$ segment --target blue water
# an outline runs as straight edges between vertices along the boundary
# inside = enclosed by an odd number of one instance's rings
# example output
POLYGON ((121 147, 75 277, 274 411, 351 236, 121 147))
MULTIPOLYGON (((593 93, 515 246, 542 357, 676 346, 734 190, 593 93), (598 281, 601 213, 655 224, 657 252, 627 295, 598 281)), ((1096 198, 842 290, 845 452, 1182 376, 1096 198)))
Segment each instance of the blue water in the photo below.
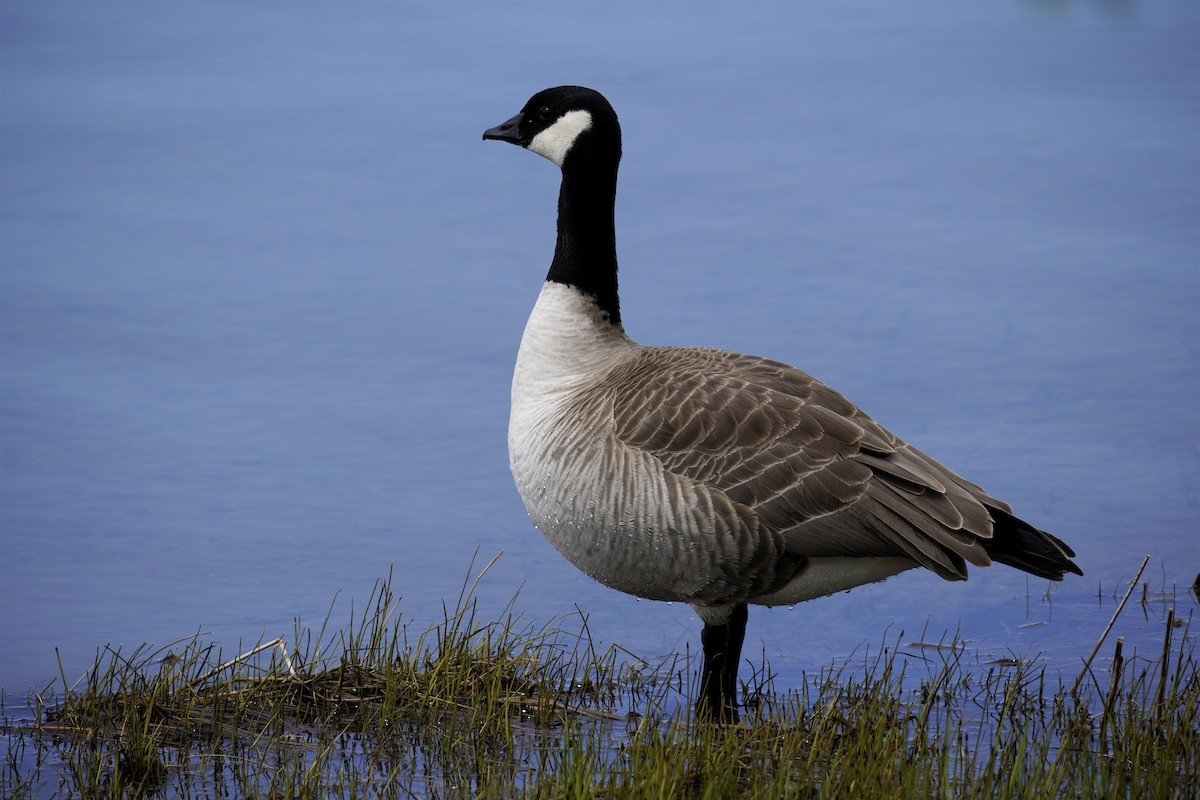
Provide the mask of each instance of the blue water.
POLYGON ((390 569, 415 630, 436 621, 457 596, 472 557, 505 553, 477 591, 484 617, 511 600, 536 623, 581 608, 595 637, 652 657, 697 646, 698 621, 687 607, 639 601, 603 588, 576 572, 531 528, 506 470, 507 390, 519 337, 552 253, 557 172, 543 160, 479 136, 544 86, 575 82, 603 90, 621 115, 626 140, 618 212, 624 315, 630 334, 646 344, 710 344, 783 359, 833 384, 884 423, 1074 545, 1086 575, 1053 588, 1005 567, 978 572, 964 585, 917 573, 791 609, 752 610, 747 656, 768 655, 781 683, 899 632, 962 630, 981 652, 1045 657, 1073 675, 1145 553, 1151 588, 1176 595, 1120 622, 1121 634, 1157 640, 1162 607, 1196 610, 1185 590, 1200 569, 1200 11, 1196 2, 913 2, 900 3, 634 4, 394 4, 0 3, 0 434, 0 683, 10 700, 58 675, 80 676, 102 645, 162 644, 201 630, 225 648, 291 632, 294 618, 318 624, 337 595, 336 622, 390 569))

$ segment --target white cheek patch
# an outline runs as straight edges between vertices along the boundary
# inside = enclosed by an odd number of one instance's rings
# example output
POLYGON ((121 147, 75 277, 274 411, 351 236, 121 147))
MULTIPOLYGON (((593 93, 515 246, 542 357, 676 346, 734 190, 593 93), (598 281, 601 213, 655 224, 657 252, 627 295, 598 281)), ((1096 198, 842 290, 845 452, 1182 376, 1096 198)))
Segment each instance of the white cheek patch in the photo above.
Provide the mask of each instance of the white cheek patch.
POLYGON ((592 118, 590 112, 583 110, 572 110, 563 115, 553 124, 535 136, 526 148, 552 161, 561 168, 567 154, 576 141, 578 136, 592 127, 592 118))

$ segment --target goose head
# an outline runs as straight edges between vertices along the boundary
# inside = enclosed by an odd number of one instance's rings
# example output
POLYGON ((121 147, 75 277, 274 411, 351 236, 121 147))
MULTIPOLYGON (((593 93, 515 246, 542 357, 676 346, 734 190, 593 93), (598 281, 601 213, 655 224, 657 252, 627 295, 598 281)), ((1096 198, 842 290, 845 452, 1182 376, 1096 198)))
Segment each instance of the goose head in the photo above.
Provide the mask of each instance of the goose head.
POLYGON ((484 132, 483 138, 510 142, 546 158, 565 170, 572 163, 586 161, 593 165, 616 164, 620 157, 621 137, 617 116, 604 96, 591 89, 575 86, 562 86, 543 90, 532 96, 518 114, 503 123, 484 132))

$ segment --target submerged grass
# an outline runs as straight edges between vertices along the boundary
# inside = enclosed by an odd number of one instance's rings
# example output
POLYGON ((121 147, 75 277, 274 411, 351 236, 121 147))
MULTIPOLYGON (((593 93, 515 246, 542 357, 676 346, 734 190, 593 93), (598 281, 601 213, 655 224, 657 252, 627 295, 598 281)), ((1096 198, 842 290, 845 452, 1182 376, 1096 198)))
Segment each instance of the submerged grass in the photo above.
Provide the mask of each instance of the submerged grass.
POLYGON ((1088 672, 1073 690, 1041 668, 1016 660, 981 670, 965 667, 958 642, 885 646, 868 663, 831 669, 780 696, 773 691, 765 663, 744 688, 756 703, 740 725, 724 727, 695 722, 686 699, 691 687, 685 664, 644 662, 617 648, 595 649, 583 617, 537 629, 522 624, 509 607, 500 623, 477 619, 471 582, 440 624, 410 639, 388 581, 382 581, 344 630, 297 630, 292 644, 274 639, 228 661, 197 637, 157 650, 104 650, 82 684, 51 687, 33 696, 34 718, 20 725, 5 720, 6 758, 0 790, 3 797, 358 797, 987 798, 1196 797, 1200 778, 1200 681, 1191 626, 1168 613, 1162 650, 1153 659, 1123 658, 1119 639, 1107 676, 1088 672))

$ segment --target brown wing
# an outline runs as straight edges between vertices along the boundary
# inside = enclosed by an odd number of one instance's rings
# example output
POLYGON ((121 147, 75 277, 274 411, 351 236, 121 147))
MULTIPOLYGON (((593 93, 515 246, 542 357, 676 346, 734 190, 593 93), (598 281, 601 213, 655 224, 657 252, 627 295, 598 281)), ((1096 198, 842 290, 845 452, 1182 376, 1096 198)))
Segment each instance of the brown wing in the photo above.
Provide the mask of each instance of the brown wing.
POLYGON ((1008 542, 990 555, 1036 574, 1061 578, 1063 569, 1078 571, 1061 553, 1072 553, 1060 542, 1008 515, 1009 507, 888 432, 841 395, 804 373, 781 363, 734 353, 698 348, 646 348, 605 382, 613 389, 615 434, 620 441, 654 455, 668 470, 723 492, 731 502, 750 508, 761 524, 783 536, 789 553, 802 556, 907 556, 949 580, 966 578, 966 561, 982 566, 991 564, 988 546, 995 532, 994 511, 1024 527, 1019 536, 1032 541, 1008 542), (1047 551, 1029 559, 1024 552, 1036 544, 1047 551))

